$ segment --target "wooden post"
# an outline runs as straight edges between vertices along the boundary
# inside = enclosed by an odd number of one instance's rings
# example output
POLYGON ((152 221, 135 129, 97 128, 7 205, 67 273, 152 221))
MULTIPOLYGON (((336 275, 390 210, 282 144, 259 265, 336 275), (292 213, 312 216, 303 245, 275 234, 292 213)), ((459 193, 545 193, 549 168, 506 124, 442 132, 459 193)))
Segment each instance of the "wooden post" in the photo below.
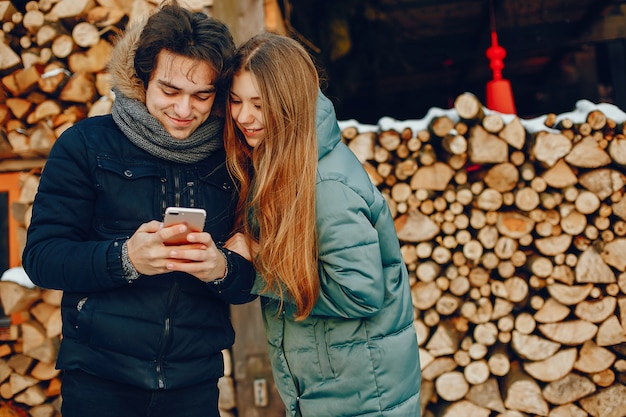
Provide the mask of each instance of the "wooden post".
POLYGON ((609 64, 611 76, 611 83, 613 87, 613 95, 614 103, 620 108, 626 108, 626 82, 623 76, 626 65, 626 49, 624 40, 615 40, 607 42, 607 46, 610 59, 609 60, 609 64))
POLYGON ((236 340, 232 349, 237 396, 237 411, 239 417, 281 417, 285 415, 284 406, 275 388, 267 349, 267 345, 261 313, 259 299, 243 305, 235 305, 231 307, 231 317, 236 333, 236 340))
POLYGON ((236 44, 239 45, 264 29, 264 23, 263 0, 240 0, 236 1, 228 0, 214 0, 213 9, 213 13, 214 17, 222 21, 228 26, 232 33, 236 44))
MULTIPOLYGON (((231 307, 231 314, 232 322, 236 332, 236 340, 232 350, 233 362, 237 396, 237 412, 239 417, 284 417, 284 406, 275 388, 267 348, 267 344, 261 315, 259 299, 244 305, 236 305, 231 307)), ((228 26, 232 33, 236 44, 239 45, 264 29, 264 0, 214 0, 213 9, 213 16, 222 21, 228 26)))
MULTIPOLYGON (((18 236, 18 225, 16 219, 10 215, 10 211, 7 211, 8 231, 8 268, 20 266, 21 264, 21 254, 18 236)), ((20 193, 20 187, 19 183, 20 176, 20 172, 10 172, 6 173, 0 173, 0 192, 4 193, 4 192, 8 193, 8 204, 7 209, 10 209, 11 204, 18 200, 20 193)), ((4 268, 0 268, 0 273, 4 271, 4 268)))

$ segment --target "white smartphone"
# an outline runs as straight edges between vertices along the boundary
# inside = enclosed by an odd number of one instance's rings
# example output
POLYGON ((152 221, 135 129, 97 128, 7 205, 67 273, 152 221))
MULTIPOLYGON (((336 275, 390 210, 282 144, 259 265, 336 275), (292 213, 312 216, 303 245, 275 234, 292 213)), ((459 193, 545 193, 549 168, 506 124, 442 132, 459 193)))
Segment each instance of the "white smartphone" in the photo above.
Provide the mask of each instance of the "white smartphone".
MULTIPOLYGON (((190 232, 199 232, 203 231, 206 217, 206 210, 199 208, 173 207, 168 207, 165 212, 164 221, 164 227, 168 227, 177 224, 185 223, 188 227, 190 232)), ((166 244, 171 245, 182 244, 187 243, 186 238, 186 233, 174 236, 173 238, 165 242, 166 244)))

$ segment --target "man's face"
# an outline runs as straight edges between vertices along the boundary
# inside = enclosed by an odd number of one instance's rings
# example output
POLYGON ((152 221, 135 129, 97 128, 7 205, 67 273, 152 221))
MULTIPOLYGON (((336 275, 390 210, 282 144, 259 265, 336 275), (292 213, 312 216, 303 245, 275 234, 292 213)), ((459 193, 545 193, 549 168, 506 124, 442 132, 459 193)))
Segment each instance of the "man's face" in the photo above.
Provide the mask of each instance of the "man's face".
POLYGON ((146 106, 150 114, 156 118, 175 139, 182 140, 188 138, 209 116, 215 99, 216 89, 214 84, 215 76, 215 71, 208 63, 177 55, 163 49, 158 55, 155 69, 151 75, 146 91, 146 106))

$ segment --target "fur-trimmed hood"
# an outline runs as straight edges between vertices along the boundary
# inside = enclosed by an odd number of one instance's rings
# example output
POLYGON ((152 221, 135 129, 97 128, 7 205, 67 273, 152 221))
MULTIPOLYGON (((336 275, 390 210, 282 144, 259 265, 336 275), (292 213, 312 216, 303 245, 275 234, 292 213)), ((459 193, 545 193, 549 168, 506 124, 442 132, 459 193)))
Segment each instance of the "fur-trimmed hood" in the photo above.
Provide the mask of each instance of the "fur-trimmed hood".
POLYGON ((137 47, 137 42, 146 23, 147 19, 134 22, 127 27, 125 31, 117 40, 109 61, 108 69, 111 76, 112 87, 120 92, 129 98, 137 100, 145 104, 145 88, 142 82, 137 76, 134 67, 134 59, 137 47))

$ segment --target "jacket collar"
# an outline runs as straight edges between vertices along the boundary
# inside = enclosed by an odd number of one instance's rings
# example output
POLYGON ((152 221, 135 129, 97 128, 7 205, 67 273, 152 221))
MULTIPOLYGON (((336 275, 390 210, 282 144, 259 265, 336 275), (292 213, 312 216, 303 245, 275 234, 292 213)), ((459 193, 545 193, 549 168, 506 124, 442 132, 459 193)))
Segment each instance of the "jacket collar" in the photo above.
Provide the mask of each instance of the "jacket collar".
POLYGON ((320 90, 319 92, 316 107, 316 131, 318 146, 318 160, 322 158, 327 154, 342 140, 341 133, 337 120, 333 104, 320 90))

